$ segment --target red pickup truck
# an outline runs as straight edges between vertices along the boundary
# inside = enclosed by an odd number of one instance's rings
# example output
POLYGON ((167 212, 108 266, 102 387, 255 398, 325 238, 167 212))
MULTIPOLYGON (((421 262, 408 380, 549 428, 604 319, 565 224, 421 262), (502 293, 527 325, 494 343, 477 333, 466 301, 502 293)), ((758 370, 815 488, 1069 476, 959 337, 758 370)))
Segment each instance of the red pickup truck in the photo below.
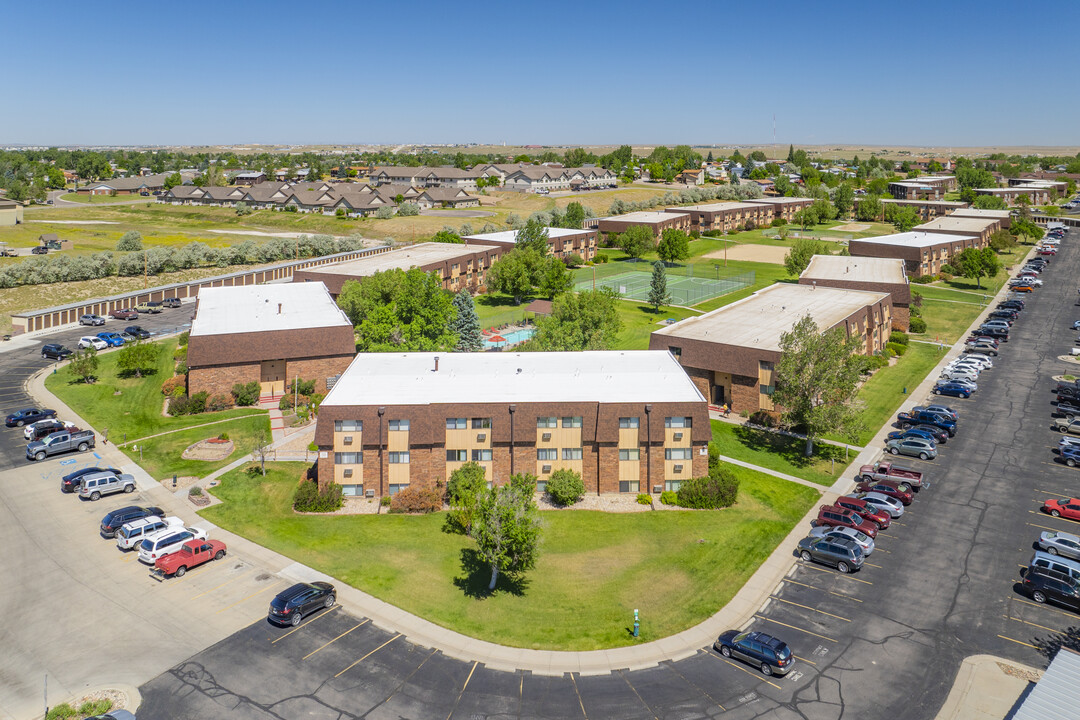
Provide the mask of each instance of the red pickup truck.
POLYGON ((917 491, 924 487, 924 476, 922 472, 914 469, 894 465, 890 462, 880 462, 873 465, 864 465, 860 468, 859 475, 862 480, 869 482, 877 480, 893 480, 901 485, 905 485, 917 491))
POLYGON ((183 576, 187 570, 211 560, 221 559, 226 553, 226 545, 221 541, 209 539, 193 539, 184 543, 178 551, 158 558, 155 564, 155 572, 165 576, 183 576))

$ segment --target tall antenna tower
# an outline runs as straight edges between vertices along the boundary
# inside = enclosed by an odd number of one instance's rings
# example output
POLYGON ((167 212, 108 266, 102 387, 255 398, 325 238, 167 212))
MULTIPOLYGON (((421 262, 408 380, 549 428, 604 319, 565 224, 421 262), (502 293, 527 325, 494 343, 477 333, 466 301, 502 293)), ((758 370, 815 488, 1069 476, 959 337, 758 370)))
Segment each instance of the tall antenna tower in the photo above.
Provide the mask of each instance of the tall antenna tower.
POLYGON ((774 112, 773 117, 773 145, 775 148, 776 142, 776 116, 774 112))

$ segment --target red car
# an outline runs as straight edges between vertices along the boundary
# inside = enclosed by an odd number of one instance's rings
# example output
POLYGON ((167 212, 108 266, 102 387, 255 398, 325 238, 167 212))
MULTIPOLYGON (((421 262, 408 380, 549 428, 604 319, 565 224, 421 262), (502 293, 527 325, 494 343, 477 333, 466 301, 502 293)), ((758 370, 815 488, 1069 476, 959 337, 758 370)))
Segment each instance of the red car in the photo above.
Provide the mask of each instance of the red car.
POLYGON ((891 518, 889 514, 882 509, 876 507, 859 498, 842 496, 833 501, 836 506, 850 510, 865 520, 873 521, 880 529, 887 529, 891 524, 891 518))
POLYGON ((877 492, 900 501, 905 506, 910 505, 913 499, 913 494, 911 490, 902 490, 900 487, 901 483, 889 480, 878 480, 871 482, 859 482, 856 487, 857 492, 877 492))
POLYGON ((859 530, 872 538, 877 537, 878 529, 876 523, 866 520, 850 510, 832 505, 822 505, 819 509, 819 514, 816 522, 816 526, 837 527, 850 527, 859 530))
POLYGON ((128 320, 138 318, 138 314, 135 310, 126 308, 117 309, 110 312, 110 316, 115 319, 128 320))
POLYGON ((226 545, 221 541, 209 539, 193 539, 184 543, 178 551, 158 558, 155 564, 155 572, 165 576, 172 576, 181 577, 191 568, 213 560, 221 559, 226 553, 226 545))
POLYGON ((1074 498, 1066 500, 1049 499, 1045 501, 1042 507, 1043 511, 1055 517, 1062 517, 1073 520, 1080 521, 1080 499, 1074 498))

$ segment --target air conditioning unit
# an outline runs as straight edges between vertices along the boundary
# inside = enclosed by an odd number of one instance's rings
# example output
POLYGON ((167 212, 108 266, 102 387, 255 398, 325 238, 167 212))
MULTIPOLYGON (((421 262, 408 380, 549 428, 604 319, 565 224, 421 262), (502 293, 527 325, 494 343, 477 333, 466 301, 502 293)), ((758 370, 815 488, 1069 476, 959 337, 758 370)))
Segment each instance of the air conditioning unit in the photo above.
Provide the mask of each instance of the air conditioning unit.
POLYGON ((658 494, 662 492, 664 486, 658 485, 655 486, 653 486, 652 491, 654 494, 658 494))
POLYGON ((674 441, 681 441, 683 438, 683 433, 681 432, 675 432, 673 436, 674 441))
POLYGON ((683 465, 674 465, 673 472, 677 474, 683 472, 683 465))
POLYGON ((482 442, 486 441, 486 433, 479 433, 476 438, 478 442, 482 442))
POLYGON ((373 489, 369 489, 365 491, 365 496, 368 498, 374 498, 375 496, 375 490, 373 489))
POLYGON ((351 445, 353 442, 353 437, 351 436, 345 436, 343 439, 343 444, 346 445, 351 445))
POLYGON ((542 441, 547 442, 551 441, 552 434, 550 433, 543 433, 542 436, 542 441))
POLYGON ((353 470, 351 469, 344 469, 343 473, 343 477, 349 478, 353 476, 353 470))
POLYGON ((552 469, 552 465, 543 465, 541 470, 542 474, 546 474, 551 473, 552 469))

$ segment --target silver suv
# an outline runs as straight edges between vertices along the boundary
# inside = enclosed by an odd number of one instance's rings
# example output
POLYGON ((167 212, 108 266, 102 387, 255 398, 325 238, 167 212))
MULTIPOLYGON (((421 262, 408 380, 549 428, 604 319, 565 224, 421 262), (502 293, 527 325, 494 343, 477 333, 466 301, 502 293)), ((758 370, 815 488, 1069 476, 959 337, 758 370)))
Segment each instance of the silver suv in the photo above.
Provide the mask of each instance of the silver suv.
POLYGON ((101 496, 120 492, 131 493, 136 489, 134 477, 130 474, 123 474, 117 475, 111 472, 104 471, 84 476, 81 482, 79 493, 80 497, 94 501, 99 500, 101 496))

